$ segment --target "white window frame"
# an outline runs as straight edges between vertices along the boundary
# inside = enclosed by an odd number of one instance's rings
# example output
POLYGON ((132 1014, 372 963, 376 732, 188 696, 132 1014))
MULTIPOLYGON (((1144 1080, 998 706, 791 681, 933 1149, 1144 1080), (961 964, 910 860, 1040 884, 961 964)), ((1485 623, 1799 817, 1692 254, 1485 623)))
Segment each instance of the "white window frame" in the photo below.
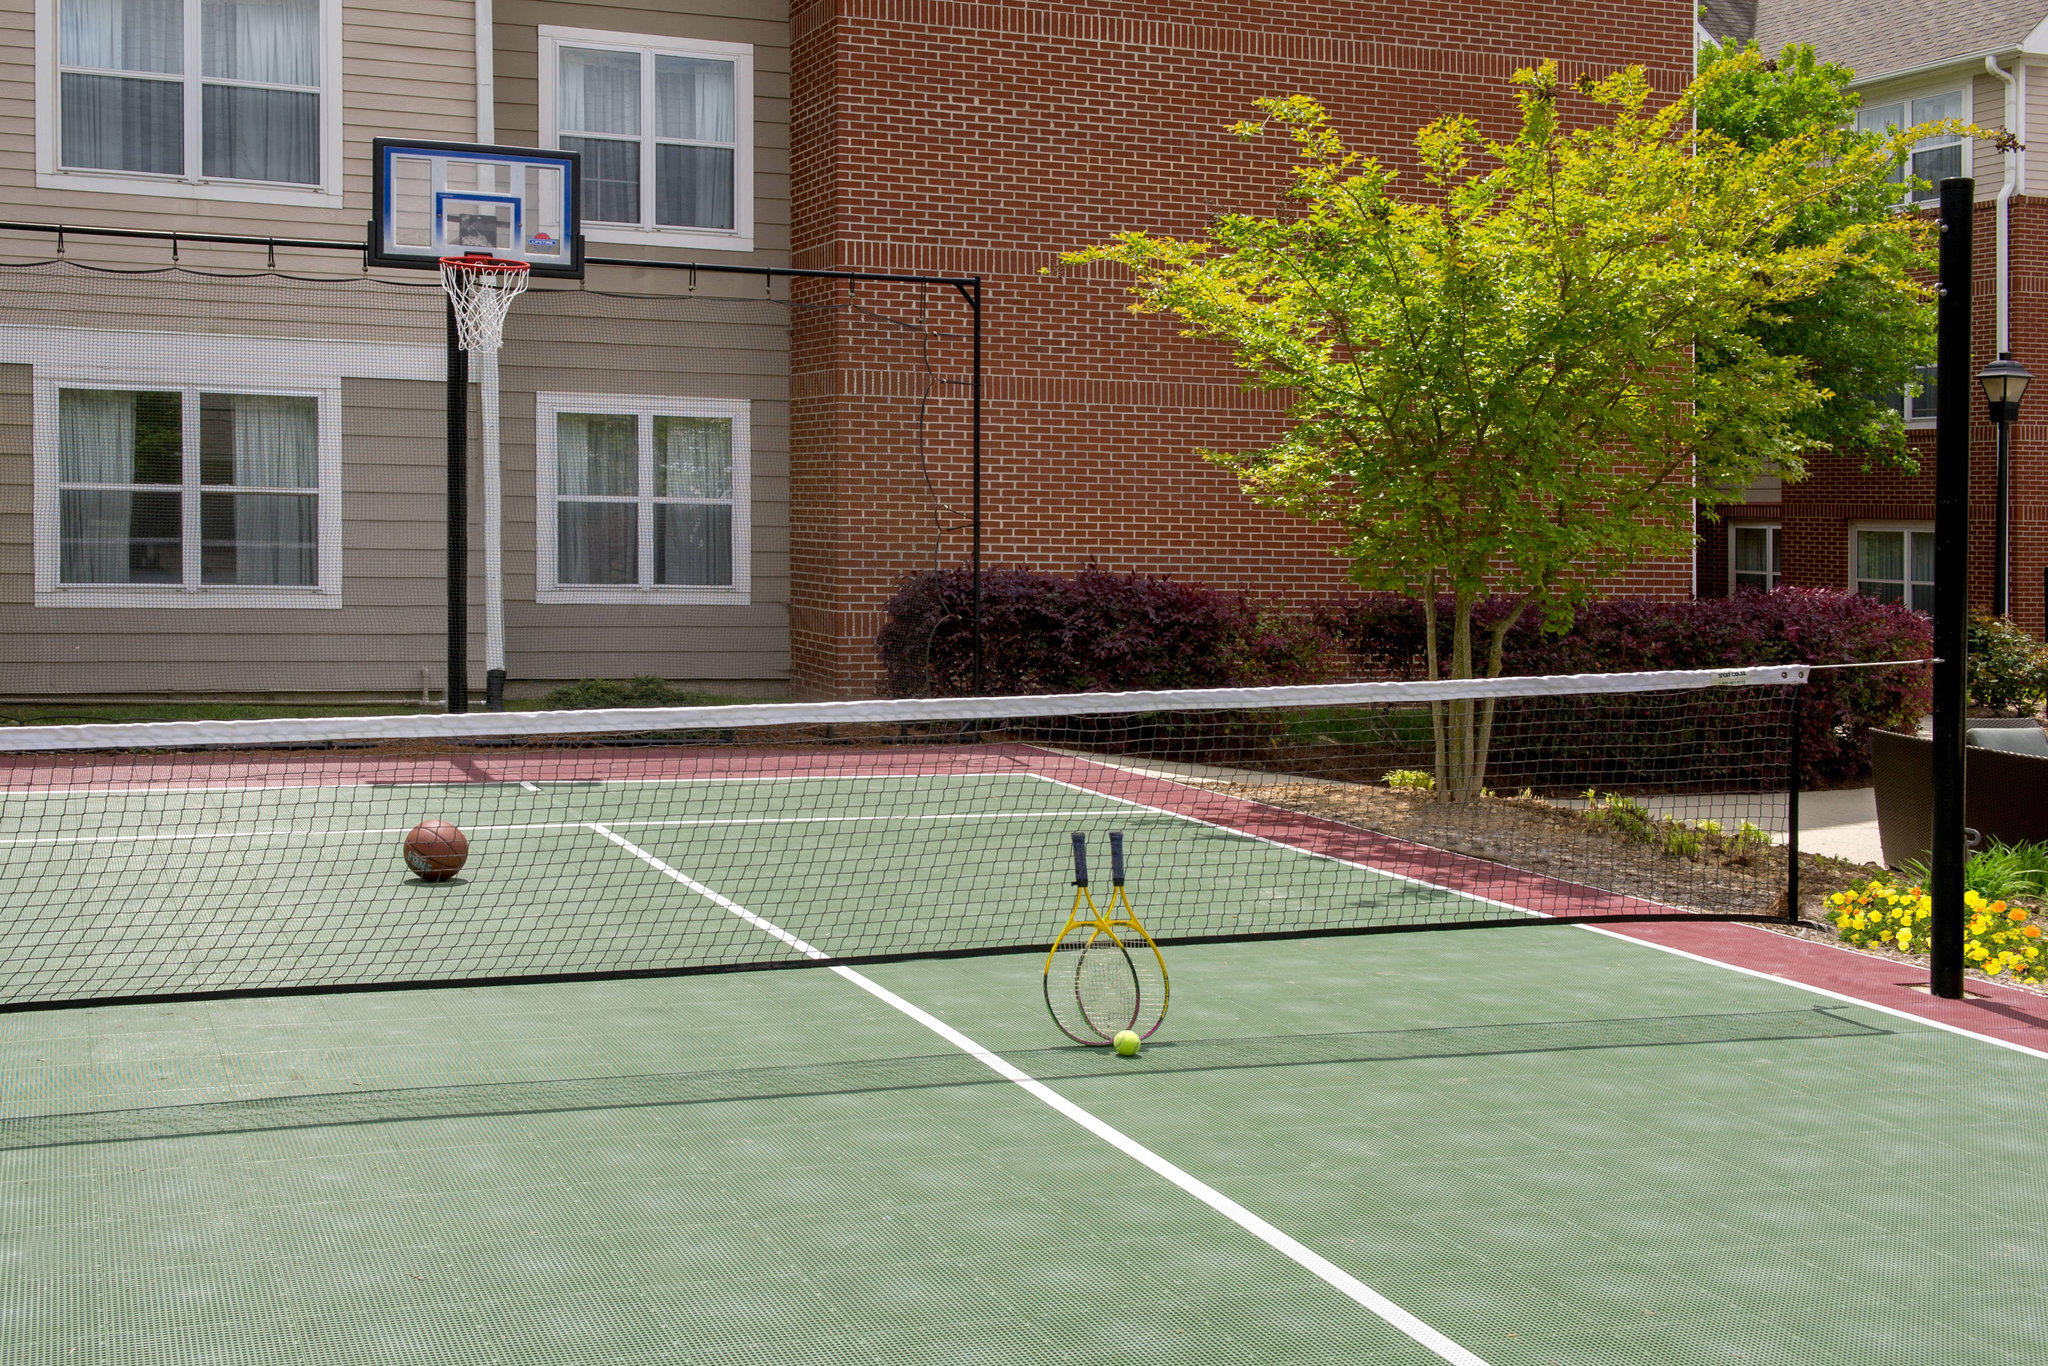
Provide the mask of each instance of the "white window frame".
MULTIPOLYGON (((1972 82, 1966 81, 1961 86, 1942 86, 1912 90, 1874 102, 1867 97, 1858 117, 1859 128, 1863 113, 1869 113, 1874 103, 1876 108, 1899 105, 1901 122, 1885 127, 1910 127, 1921 121, 1912 117, 1913 106, 1918 101, 1960 95, 1962 119, 1967 122, 1974 118, 1974 91, 1972 82)), ((1958 174, 1966 178, 1972 175, 1973 148, 1971 139, 1964 137, 1951 140, 1945 137, 1941 139, 1926 139, 1914 145, 1913 151, 1928 150, 1943 146, 1958 145, 1962 148, 1958 174)), ((1898 205, 1903 209, 1921 208, 1934 204, 1938 189, 1938 183, 1927 199, 1915 199, 1903 187, 1898 205)), ((1911 177, 1912 168, 1910 158, 1902 171, 1903 176, 1911 177)))
POLYGON ((751 404, 745 400, 544 392, 535 395, 536 467, 536 601, 541 603, 745 605, 751 603, 751 404), (634 417, 638 421, 640 466, 635 501, 639 511, 638 585, 563 584, 559 582, 558 416, 564 412, 634 417), (651 430, 653 419, 664 416, 726 419, 732 422, 732 513, 731 544, 733 583, 729 586, 653 584, 653 496, 651 430))
POLYGON ((1916 395, 1911 392, 1911 386, 1902 389, 1900 410, 1905 424, 1911 430, 1931 430, 1936 424, 1936 397, 1928 392, 1928 382, 1932 379, 1935 366, 1928 365, 1917 368, 1928 373, 1921 380, 1921 393, 1916 395))
POLYGON ((61 166, 59 0, 35 0, 36 181, 38 188, 327 209, 341 207, 343 145, 342 0, 320 0, 320 184, 303 186, 205 177, 202 172, 203 121, 201 111, 204 84, 248 86, 255 83, 207 79, 202 71, 197 0, 185 0, 184 71, 176 77, 185 87, 185 175, 96 169, 67 169, 61 166))
POLYGON ((1930 522, 1853 522, 1848 529, 1847 590, 1860 595, 1858 568, 1858 543, 1861 532, 1903 532, 1907 538, 1902 544, 1903 559, 1902 570, 1904 574, 1902 604, 1912 608, 1912 588, 1915 581, 1912 577, 1912 538, 1918 535, 1933 539, 1935 526, 1930 522))
POLYGON ((1781 524, 1774 522, 1734 522, 1728 526, 1728 591, 1731 597, 1740 590, 1737 584, 1736 538, 1739 532, 1747 530, 1764 530, 1767 534, 1767 550, 1765 576, 1767 582, 1764 591, 1777 589, 1782 580, 1782 572, 1769 566, 1778 561, 1782 531, 1781 524))
POLYGON ((542 147, 559 150, 559 49, 564 46, 636 53, 642 57, 641 226, 592 222, 586 213, 583 234, 590 241, 750 253, 754 248, 754 86, 752 45, 543 25, 539 29, 539 122, 542 147), (659 226, 654 223, 656 145, 654 57, 663 55, 730 61, 734 67, 735 132, 733 229, 728 230, 659 226))
MULTIPOLYGON (((25 328, 0 330, 0 364, 24 360, 31 364, 34 600, 37 608, 258 608, 337 609, 342 608, 342 373, 347 345, 216 336, 191 338, 182 361, 165 342, 170 334, 114 333, 92 329, 25 328), (179 585, 67 585, 60 582, 59 391, 66 388, 263 394, 315 398, 317 414, 317 583, 306 586, 207 585, 199 583, 196 531, 200 493, 195 404, 186 404, 186 460, 182 482, 187 582, 179 585), (278 373, 292 373, 297 383, 262 385, 249 382, 249 347, 256 344, 290 349, 275 357, 278 373)), ((382 347, 347 370, 367 369, 401 378, 431 379, 429 357, 400 356, 414 348, 382 347)))

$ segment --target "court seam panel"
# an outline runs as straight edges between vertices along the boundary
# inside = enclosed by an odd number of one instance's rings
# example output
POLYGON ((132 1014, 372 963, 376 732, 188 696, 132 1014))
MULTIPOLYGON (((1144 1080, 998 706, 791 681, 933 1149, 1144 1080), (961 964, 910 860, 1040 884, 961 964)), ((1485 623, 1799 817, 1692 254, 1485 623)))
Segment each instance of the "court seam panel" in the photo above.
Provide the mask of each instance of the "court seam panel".
MULTIPOLYGON (((1452 1366, 1488 1366, 1480 1357, 1258 1215, 1063 1096, 939 1018, 850 967, 831 964, 830 971, 923 1026, 1057 1112, 1153 1171, 1313 1274, 1452 1366)), ((691 877, 594 820, 582 823, 650 867, 808 957, 824 963, 831 956, 691 877)))
MULTIPOLYGON (((2033 1049, 2028 1046, 1807 983, 1628 935, 1597 924, 1578 922, 1572 927, 1588 930, 1636 946, 1645 947, 1875 1011, 1900 1019, 2048 1061, 2048 1051, 2033 1049)), ((1147 811, 1198 824, 1293 852, 1426 887, 1541 919, 1552 919, 1547 913, 1431 883, 1417 878, 1300 847, 1259 834, 1108 793, 1102 793, 1043 774, 1032 773, 1043 781, 1147 811)))
POLYGON ((2048 1052, 1942 1021, 1908 1012, 1822 987, 1648 940, 1633 937, 1602 926, 1582 923, 1573 927, 1587 930, 1637 946, 1651 949, 1744 975, 1788 986, 1941 1031, 1984 1042, 2033 1057, 2048 1060, 2048 1052))

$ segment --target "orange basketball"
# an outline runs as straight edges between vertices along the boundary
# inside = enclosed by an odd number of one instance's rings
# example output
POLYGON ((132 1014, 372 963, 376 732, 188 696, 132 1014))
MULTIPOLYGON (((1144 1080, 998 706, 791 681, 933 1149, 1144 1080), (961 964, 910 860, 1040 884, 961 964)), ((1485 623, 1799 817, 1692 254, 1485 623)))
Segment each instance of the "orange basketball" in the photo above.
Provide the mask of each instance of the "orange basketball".
POLYGON ((404 845, 405 863, 420 880, 428 882, 444 881, 454 876, 464 865, 468 852, 468 842, 462 831, 450 822, 431 818, 415 826, 406 837, 404 845))

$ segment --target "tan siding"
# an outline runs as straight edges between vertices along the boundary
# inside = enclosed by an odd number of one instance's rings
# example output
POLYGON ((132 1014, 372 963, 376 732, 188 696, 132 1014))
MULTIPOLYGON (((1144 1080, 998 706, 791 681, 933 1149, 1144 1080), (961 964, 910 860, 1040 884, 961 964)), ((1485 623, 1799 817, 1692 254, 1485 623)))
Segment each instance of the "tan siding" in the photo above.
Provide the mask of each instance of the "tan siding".
MULTIPOLYGON (((343 0, 342 35, 343 201, 337 206, 319 209, 36 187, 35 139, 34 0, 0 0, 0 192, 9 203, 9 216, 29 220, 131 227, 357 239, 370 212, 370 139, 385 135, 461 141, 475 136, 474 10, 472 0, 343 0)), ((116 258, 157 263, 166 253, 160 244, 136 243, 116 250, 116 258)))
MULTIPOLYGON (((513 313, 500 363, 503 392, 501 444, 506 518, 507 664, 515 681, 650 673, 685 679, 782 679, 788 671, 788 335, 782 311, 741 294, 728 302, 610 298, 561 289, 513 313), (542 604, 535 601, 536 547, 535 395, 539 392, 748 399, 751 405, 752 602, 743 606, 542 604)), ((677 276, 656 273, 648 283, 677 286, 677 276)))
MULTIPOLYGON (((540 25, 751 44, 755 69, 755 250, 752 254, 695 252, 709 260, 787 265, 790 227, 788 6, 785 0, 683 0, 672 6, 566 3, 561 0, 500 0, 494 10, 496 126, 502 141, 529 144, 538 142, 538 30, 540 25)), ((598 255, 637 255, 646 249, 599 242, 590 249, 598 255)))
POLYGON ((2040 195, 2048 186, 2048 63, 2027 63, 2022 84, 2022 96, 2026 107, 2022 110, 2023 140, 2027 146, 2024 154, 2023 191, 2030 195, 2040 195))

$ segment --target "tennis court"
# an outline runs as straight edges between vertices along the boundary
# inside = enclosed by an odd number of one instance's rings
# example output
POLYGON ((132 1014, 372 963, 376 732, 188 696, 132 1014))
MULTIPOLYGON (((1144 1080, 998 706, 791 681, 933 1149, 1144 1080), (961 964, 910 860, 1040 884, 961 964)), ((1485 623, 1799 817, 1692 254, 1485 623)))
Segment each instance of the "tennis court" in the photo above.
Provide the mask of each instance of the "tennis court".
MULTIPOLYGON (((1045 1362, 1707 1363, 2038 1362, 2048 1351, 2048 1213, 2035 1102, 2048 1059, 1585 928, 1556 927, 1184 944, 1170 950, 1174 1012, 1134 1060, 1064 1043, 1046 1018, 1031 952, 759 972, 31 1009, 0 1016, 0 1359, 31 1362, 1045 1362)), ((479 978, 855 957, 1049 940, 1071 899, 1068 832, 1127 833, 1134 904, 1162 936, 1206 930, 1222 905, 1268 929, 1400 917, 1491 918, 1550 885, 1530 873, 1461 889, 1471 859, 1408 849, 1141 763, 994 744, 964 757, 913 745, 778 763, 741 750, 622 749, 577 779, 554 754, 150 761, 149 784, 114 755, 0 784, 10 998, 65 975, 100 992, 417 980, 423 971, 479 978), (433 887, 403 874, 396 842, 424 814, 463 824, 473 852, 459 880, 433 887)))

